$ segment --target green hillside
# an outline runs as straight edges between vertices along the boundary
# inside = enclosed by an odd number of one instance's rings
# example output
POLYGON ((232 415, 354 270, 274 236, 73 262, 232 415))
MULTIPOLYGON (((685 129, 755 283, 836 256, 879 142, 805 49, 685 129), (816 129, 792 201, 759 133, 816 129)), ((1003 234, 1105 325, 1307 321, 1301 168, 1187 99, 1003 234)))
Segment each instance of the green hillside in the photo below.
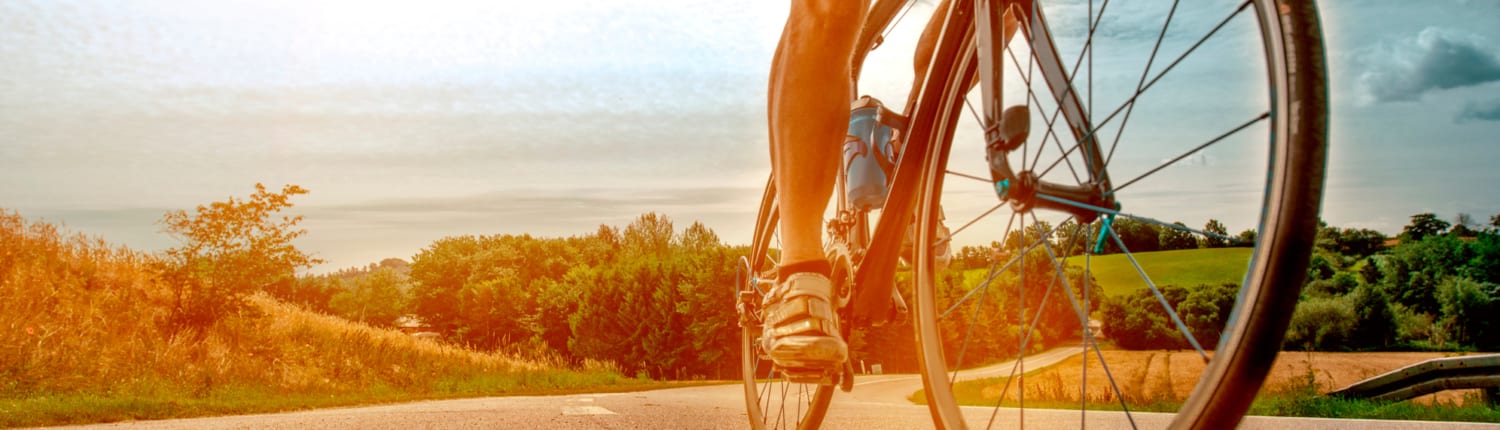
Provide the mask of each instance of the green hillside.
MULTIPOLYGON (((1169 285, 1190 286, 1215 283, 1238 283, 1242 281, 1253 248, 1214 248, 1136 253, 1132 255, 1157 285, 1169 285)), ((1096 280, 1104 287, 1106 294, 1116 295, 1147 286, 1127 257, 1123 253, 1091 257, 1089 264, 1096 280)), ((1084 265, 1083 257, 1069 258, 1069 264, 1080 266, 1084 265)))

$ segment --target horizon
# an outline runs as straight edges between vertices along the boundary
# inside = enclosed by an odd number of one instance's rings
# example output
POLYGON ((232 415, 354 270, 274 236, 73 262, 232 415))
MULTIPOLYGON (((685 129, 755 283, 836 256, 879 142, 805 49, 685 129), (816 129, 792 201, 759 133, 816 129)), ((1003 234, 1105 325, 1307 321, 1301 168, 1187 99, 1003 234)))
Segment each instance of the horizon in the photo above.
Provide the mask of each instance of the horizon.
MULTIPOLYGON (((746 244, 769 166, 765 125, 766 76, 787 6, 689 2, 524 4, 443 1, 439 4, 250 2, 207 5, 101 2, 79 6, 24 0, 0 4, 0 124, 0 208, 149 253, 174 245, 155 222, 166 212, 250 194, 255 183, 301 185, 311 193, 292 199, 308 233, 297 246, 328 261, 311 272, 324 273, 412 255, 444 236, 518 234, 555 238, 591 234, 602 224, 622 228, 645 212, 662 213, 679 229, 700 221, 728 244, 746 244)), ((1343 2, 1322 4, 1331 80, 1330 162, 1321 218, 1336 227, 1373 229, 1394 237, 1415 213, 1434 213, 1447 222, 1464 212, 1482 223, 1500 212, 1500 170, 1490 165, 1500 158, 1500 52, 1500 29, 1473 8, 1500 8, 1500 3, 1449 0, 1430 4, 1343 2)), ((1200 226, 1208 218, 1171 220, 1200 226)), ((1225 222, 1232 233, 1252 227, 1225 222)))

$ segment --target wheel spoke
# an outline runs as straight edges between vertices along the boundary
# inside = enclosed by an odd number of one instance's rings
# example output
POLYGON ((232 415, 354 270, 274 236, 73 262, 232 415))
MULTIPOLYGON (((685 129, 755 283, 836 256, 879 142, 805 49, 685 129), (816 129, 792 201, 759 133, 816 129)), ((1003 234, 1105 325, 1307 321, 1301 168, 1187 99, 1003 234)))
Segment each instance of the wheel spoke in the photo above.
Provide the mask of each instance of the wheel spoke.
MULTIPOLYGON (((956 309, 974 295, 984 289, 988 288, 994 280, 1012 266, 1023 261, 1024 254, 1039 245, 1045 239, 1039 238, 1037 242, 1033 242, 1017 252, 1018 253, 996 271, 993 263, 986 279, 973 289, 967 293, 938 316, 940 319, 945 317, 956 309)), ((1008 224, 1007 231, 1011 227, 1008 224)), ((1011 218, 1014 220, 1016 214, 1011 218)))
MULTIPOLYGON (((973 225, 995 211, 1002 207, 1005 203, 999 203, 989 209, 977 217, 963 225, 957 229, 949 233, 949 237, 943 240, 938 241, 933 244, 934 247, 943 245, 951 241, 951 238, 973 225)), ((1013 222, 1015 214, 1013 212, 1012 217, 1012 222, 1013 222)))
POLYGON ((957 172, 950 170, 946 170, 945 173, 967 179, 969 179, 987 183, 992 183, 992 180, 975 175, 957 172))
POLYGON ((1106 196, 1111 195, 1171 165, 1208 147, 1226 139, 1251 126, 1270 117, 1270 112, 1267 111, 1236 127, 1158 166, 1125 182, 1106 193, 1106 196))
MULTIPOLYGON (((1195 43, 1189 48, 1187 52, 1184 52, 1165 69, 1158 73, 1150 82, 1146 82, 1145 87, 1140 88, 1133 94, 1131 94, 1130 99, 1125 99, 1125 102, 1120 105, 1099 123, 1094 125, 1094 129, 1090 130, 1083 139, 1079 139, 1079 144, 1074 145, 1067 152, 1071 154, 1075 150, 1083 145, 1083 142, 1089 141, 1097 133, 1113 120, 1118 115, 1130 106, 1134 104, 1144 94, 1153 87, 1162 78, 1166 78, 1167 74, 1186 58, 1196 49, 1205 42, 1222 28, 1224 28, 1224 24, 1229 24, 1230 19, 1233 19, 1237 15, 1245 10, 1245 6, 1250 6, 1251 0, 1245 0, 1245 3, 1241 3, 1233 12, 1217 25, 1215 25, 1214 30, 1209 30, 1209 33, 1199 39, 1199 42, 1195 43)), ((1043 176, 1048 171, 1052 171, 1052 167, 1043 170, 1043 176)), ((1055 162, 1052 166, 1056 166, 1055 162)))
MULTIPOLYGON (((1122 408, 1133 429, 1138 428, 1136 423, 1125 400, 1124 396, 1110 370, 1093 336, 1085 331, 1085 337, 1092 345, 1110 384, 1120 402, 1122 408)), ((1064 276, 1062 280, 1066 291, 1065 291, 1070 303, 1076 312, 1084 316, 1085 322, 1087 313, 1079 307, 1078 303, 1074 296, 1070 283, 1064 276)), ((1056 270, 1061 271, 1060 265, 1056 262, 1057 258, 1050 245, 1044 242, 1044 248, 1048 254, 1056 270)))
POLYGON ((1158 300, 1171 319, 1190 344, 1206 363, 1210 360, 1206 353, 1175 310, 1168 302, 1162 294, 1160 290, 1146 273, 1143 268, 1134 257, 1114 230, 1110 229, 1108 233, 1149 288, 1158 300))
MULTIPOLYGON (((1180 0, 1174 0, 1167 16, 1154 44, 1145 66, 1138 81, 1135 91, 1140 92, 1145 83, 1158 52, 1177 9, 1180 0)), ((1135 104, 1132 103, 1125 113, 1120 126, 1107 153, 1104 162, 1095 173, 1096 178, 1110 162, 1132 114, 1135 104)))

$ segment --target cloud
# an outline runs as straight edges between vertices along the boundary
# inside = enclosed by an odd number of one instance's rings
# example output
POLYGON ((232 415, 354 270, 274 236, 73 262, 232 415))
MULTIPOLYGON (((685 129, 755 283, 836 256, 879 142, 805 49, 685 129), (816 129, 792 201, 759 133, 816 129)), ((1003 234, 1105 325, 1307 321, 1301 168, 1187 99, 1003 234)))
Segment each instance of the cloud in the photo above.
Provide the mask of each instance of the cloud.
POLYGON ((1500 122, 1500 99, 1493 99, 1486 101, 1471 101, 1467 103, 1461 112, 1457 116, 1456 121, 1461 123, 1473 121, 1495 121, 1500 122))
POLYGON ((1430 91, 1466 87, 1500 80, 1500 59, 1479 35, 1462 34, 1429 26, 1411 38, 1368 48, 1356 54, 1356 61, 1363 63, 1365 71, 1359 75, 1358 82, 1368 102, 1416 101, 1424 94, 1430 91))

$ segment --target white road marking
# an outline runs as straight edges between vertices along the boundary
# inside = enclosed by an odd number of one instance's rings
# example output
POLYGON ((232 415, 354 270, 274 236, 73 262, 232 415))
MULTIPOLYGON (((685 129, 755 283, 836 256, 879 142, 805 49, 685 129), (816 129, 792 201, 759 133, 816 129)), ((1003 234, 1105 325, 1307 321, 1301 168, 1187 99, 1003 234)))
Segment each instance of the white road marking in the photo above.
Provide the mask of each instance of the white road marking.
POLYGON ((599 406, 567 406, 562 408, 562 414, 566 416, 579 415, 613 415, 617 413, 599 406))

